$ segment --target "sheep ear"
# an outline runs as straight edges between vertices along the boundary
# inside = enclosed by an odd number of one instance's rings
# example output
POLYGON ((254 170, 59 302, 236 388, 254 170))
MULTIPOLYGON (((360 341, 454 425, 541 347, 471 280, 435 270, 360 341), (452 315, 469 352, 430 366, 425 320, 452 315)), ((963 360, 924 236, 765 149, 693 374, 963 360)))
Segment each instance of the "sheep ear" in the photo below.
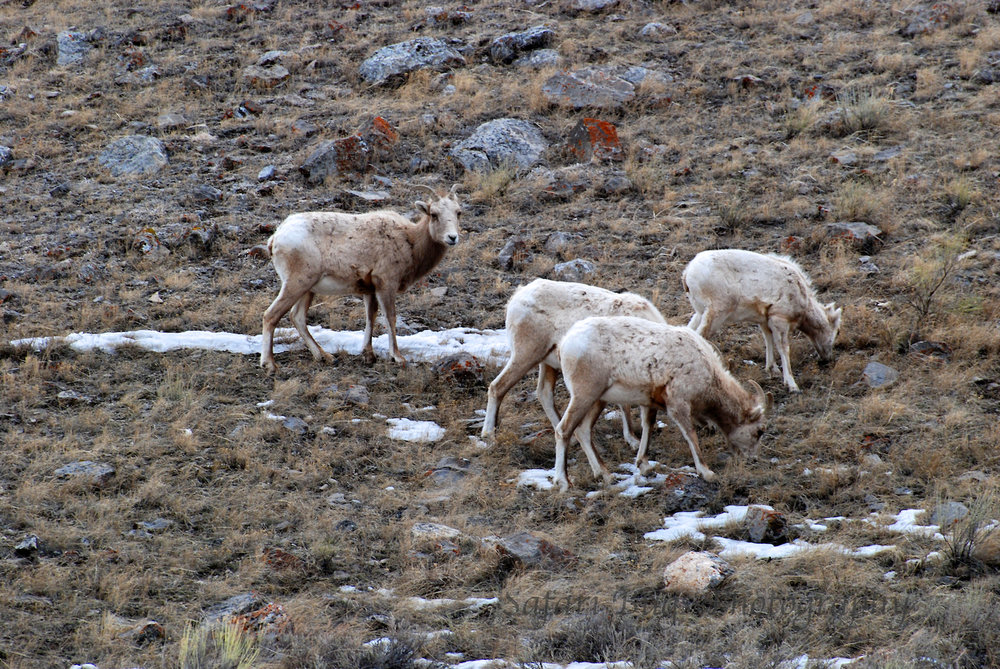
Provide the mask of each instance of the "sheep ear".
POLYGON ((419 200, 414 203, 419 211, 425 214, 430 215, 430 206, 425 202, 419 200))

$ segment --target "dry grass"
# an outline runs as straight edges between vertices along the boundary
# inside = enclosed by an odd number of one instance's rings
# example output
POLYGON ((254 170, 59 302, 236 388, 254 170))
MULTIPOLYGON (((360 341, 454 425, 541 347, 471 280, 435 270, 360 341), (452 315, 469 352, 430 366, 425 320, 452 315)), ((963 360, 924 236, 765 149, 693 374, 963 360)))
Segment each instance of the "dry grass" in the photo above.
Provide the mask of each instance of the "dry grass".
MULTIPOLYGON (((252 666, 409 668, 420 657, 441 661, 502 657, 524 662, 632 659, 641 668, 669 658, 679 667, 769 667, 796 657, 865 656, 860 667, 976 666, 999 667, 997 508, 1000 331, 994 256, 1000 247, 995 190, 996 91, 977 75, 1000 46, 1000 31, 980 3, 937 3, 932 29, 907 39, 898 31, 918 8, 902 3, 632 2, 605 14, 570 13, 563 4, 470 4, 470 20, 436 26, 420 3, 344 3, 334 12, 280 1, 269 11, 242 12, 216 1, 142 7, 61 1, 3 4, 0 36, 10 45, 26 24, 38 33, 20 59, 0 48, 0 83, 15 93, 0 102, 0 143, 35 167, 0 171, 0 666, 16 669, 94 661, 102 667, 252 666), (766 503, 786 514, 801 539, 850 545, 896 544, 894 552, 861 560, 830 550, 774 561, 736 559, 734 579, 702 598, 665 594, 661 570, 686 549, 719 549, 711 540, 658 544, 642 537, 662 523, 663 490, 634 499, 583 493, 599 489, 574 446, 568 495, 517 488, 512 481, 520 470, 552 466, 552 436, 527 378, 506 397, 496 446, 483 450, 471 441, 491 376, 465 387, 446 383, 427 364, 364 363, 348 354, 323 367, 300 348, 281 355, 277 378, 263 376, 252 357, 201 351, 153 353, 126 346, 114 353, 13 349, 9 339, 84 331, 198 329, 256 334, 278 284, 268 263, 242 254, 292 210, 363 208, 346 189, 385 189, 392 207, 410 208, 417 183, 460 184, 467 206, 461 247, 399 301, 400 317, 419 328, 503 327, 503 305, 514 288, 562 261, 543 250, 550 232, 579 233, 566 252, 597 264, 588 282, 650 295, 673 324, 689 319, 679 273, 695 252, 729 246, 789 253, 811 273, 822 298, 846 307, 835 362, 821 367, 804 336, 792 340, 792 360, 803 394, 791 395, 762 369, 764 350, 756 327, 731 327, 716 342, 738 378, 759 381, 777 400, 758 459, 730 458, 718 433, 702 430, 703 455, 722 480, 709 514, 729 504, 766 503), (613 121, 625 146, 623 164, 585 167, 592 186, 556 199, 512 169, 465 175, 446 153, 480 123, 503 115, 530 120, 553 144, 547 166, 565 167, 564 136, 585 115, 613 121), (672 76, 671 83, 640 85, 636 102, 616 111, 566 109, 545 100, 541 86, 555 71, 496 66, 486 56, 493 36, 539 24, 552 26, 564 65, 644 65, 672 76), (396 88, 369 87, 356 69, 377 47, 418 35, 457 39, 469 64, 450 73, 415 72, 396 88), (377 113, 391 122, 401 139, 364 174, 344 174, 308 187, 296 169, 318 142, 355 133, 377 113), (942 542, 850 521, 831 521, 825 534, 810 531, 804 521, 930 507, 943 500, 962 501, 973 513, 942 542), (250 591, 284 608, 293 629, 263 636, 194 627, 211 605, 250 591), (136 132, 164 140, 171 164, 152 178, 117 180, 93 160, 111 139, 136 132), (569 563, 518 567, 478 541, 529 530, 574 553, 569 563), (856 248, 826 236, 824 222, 866 221, 883 229, 886 245, 871 256, 879 273, 863 272, 856 248), (251 90, 240 73, 268 49, 286 49, 290 80, 270 91, 251 90), (55 32, 105 28, 83 68, 55 66, 55 32), (447 433, 434 445, 391 440, 381 416, 436 420, 447 433), (501 606, 480 611, 420 611, 399 597, 500 597, 501 606), (107 462, 117 471, 104 485, 58 477, 55 470, 80 460, 107 462), (443 522, 464 532, 453 551, 411 537, 415 521, 443 522), (427 475, 443 457, 468 458, 473 471, 450 489, 427 475), (159 67, 151 85, 115 84, 122 62, 138 58, 159 67), (532 256, 507 271, 495 258, 512 235, 528 238, 532 256), (900 371, 893 386, 869 390, 860 377, 871 359, 900 371), (159 622, 165 637, 141 641, 122 634, 123 620, 159 622), (909 351, 916 337, 948 346, 948 360, 929 360, 909 351), (623 195, 602 195, 600 181, 620 168, 634 186, 623 195), (224 191, 222 203, 193 203, 189 193, 200 184, 224 191), (651 20, 676 29, 667 40, 638 37, 651 20), (184 236, 193 224, 217 231, 209 245, 184 236), (302 418, 308 430, 293 432, 266 413, 302 418), (185 126, 159 130, 157 116, 182 112, 185 126), (370 390, 367 405, 344 399, 352 383, 370 390), (853 166, 831 163, 830 154, 844 148, 857 154, 853 166), (591 604, 539 610, 546 597, 591 604), (22 556, 14 547, 35 534, 39 552, 22 556), (271 163, 278 177, 265 188, 256 174, 271 163), (160 518, 170 523, 146 537, 137 529, 160 518), (880 163, 875 154, 897 145, 901 155, 880 163)), ((360 329, 364 310, 358 299, 331 298, 313 306, 309 321, 336 329, 360 329)), ((667 467, 690 464, 688 449, 672 425, 656 433, 652 454, 667 467)), ((596 440, 610 462, 630 460, 615 423, 599 421, 596 440)))

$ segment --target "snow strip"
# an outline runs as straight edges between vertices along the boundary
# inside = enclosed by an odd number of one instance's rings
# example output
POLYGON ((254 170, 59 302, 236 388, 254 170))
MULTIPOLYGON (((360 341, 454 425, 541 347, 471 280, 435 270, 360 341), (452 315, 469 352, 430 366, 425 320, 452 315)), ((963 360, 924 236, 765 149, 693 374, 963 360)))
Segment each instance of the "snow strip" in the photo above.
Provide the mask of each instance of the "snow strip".
POLYGON ((388 437, 398 440, 412 442, 436 442, 445 436, 446 429, 431 421, 416 421, 406 418, 390 418, 385 421, 391 426, 388 432, 388 437))
MULTIPOLYGON (((28 346, 38 351, 63 342, 76 351, 100 350, 111 354, 119 346, 134 345, 157 353, 181 349, 202 349, 258 356, 261 351, 262 335, 247 335, 223 332, 193 331, 172 333, 149 330, 137 330, 128 332, 92 333, 74 333, 60 337, 46 337, 19 339, 9 342, 16 347, 28 346)), ((502 366, 509 356, 509 347, 505 330, 479 330, 467 328, 454 328, 440 331, 424 331, 397 337, 400 350, 410 360, 427 362, 460 352, 468 353, 489 364, 502 366)), ((343 352, 353 355, 360 355, 363 343, 363 331, 335 331, 317 326, 310 326, 309 331, 323 349, 331 353, 343 352)), ((274 352, 279 353, 303 346, 293 328, 276 329, 274 352)), ((373 348, 376 355, 388 358, 388 334, 373 338, 373 348)))

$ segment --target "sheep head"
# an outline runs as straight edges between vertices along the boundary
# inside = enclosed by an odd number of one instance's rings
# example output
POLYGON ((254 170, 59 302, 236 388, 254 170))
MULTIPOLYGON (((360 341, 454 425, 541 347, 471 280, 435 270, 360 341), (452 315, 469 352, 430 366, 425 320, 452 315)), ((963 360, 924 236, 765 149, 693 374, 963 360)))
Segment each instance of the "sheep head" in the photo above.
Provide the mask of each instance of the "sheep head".
MULTIPOLYGON (((459 225, 462 209, 455 192, 457 183, 446 196, 439 196, 435 193, 436 200, 432 202, 427 202, 419 200, 414 203, 418 210, 424 215, 428 217, 430 237, 436 242, 453 246, 457 244, 459 237, 459 225)), ((420 186, 429 190, 434 193, 433 189, 426 186, 420 186)))

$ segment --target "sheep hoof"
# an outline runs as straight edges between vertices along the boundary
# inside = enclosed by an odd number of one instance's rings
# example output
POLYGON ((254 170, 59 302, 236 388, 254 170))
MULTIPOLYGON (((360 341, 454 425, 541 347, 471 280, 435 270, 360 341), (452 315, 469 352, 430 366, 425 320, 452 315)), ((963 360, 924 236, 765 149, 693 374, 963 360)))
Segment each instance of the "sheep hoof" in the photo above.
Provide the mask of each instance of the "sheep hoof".
POLYGON ((264 369, 267 374, 272 375, 276 373, 277 369, 277 365, 272 361, 268 360, 268 361, 260 361, 260 367, 264 369))
POLYGON ((649 474, 654 468, 648 461, 646 461, 638 465, 638 468, 640 475, 645 476, 649 474))
POLYGON ((716 481, 718 477, 713 471, 706 469, 704 471, 700 472, 701 476, 705 481, 712 482, 716 481))
POLYGON ((372 350, 364 350, 362 356, 363 354, 363 359, 366 364, 370 365, 374 364, 376 358, 372 350))

